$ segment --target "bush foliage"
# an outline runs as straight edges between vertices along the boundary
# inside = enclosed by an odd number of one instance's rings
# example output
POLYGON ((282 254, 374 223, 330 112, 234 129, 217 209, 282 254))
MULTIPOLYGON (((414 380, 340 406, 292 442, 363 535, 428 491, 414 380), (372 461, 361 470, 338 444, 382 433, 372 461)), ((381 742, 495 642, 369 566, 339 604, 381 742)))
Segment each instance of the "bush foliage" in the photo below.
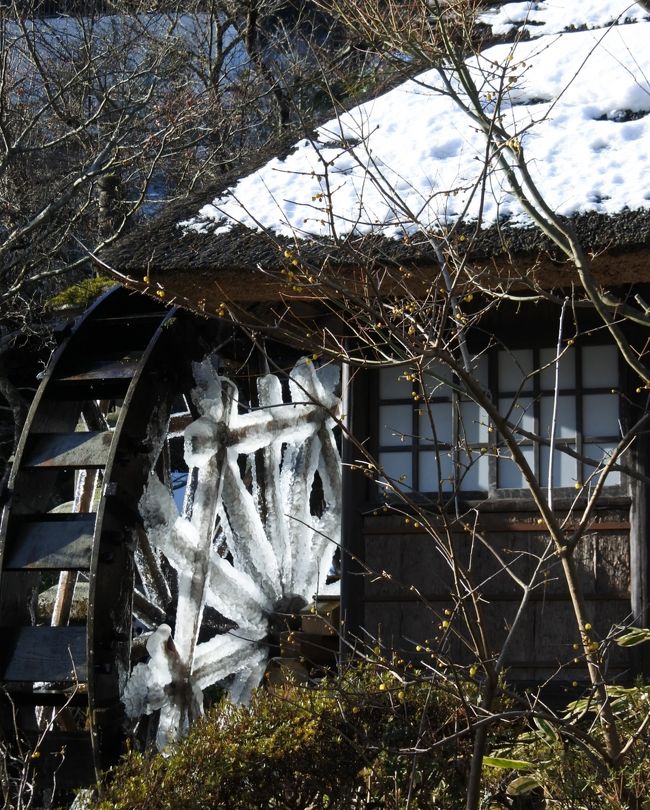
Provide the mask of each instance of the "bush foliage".
POLYGON ((84 309, 89 306, 96 297, 111 287, 115 285, 115 280, 106 276, 100 275, 98 277, 86 278, 77 281, 59 292, 46 302, 46 309, 53 310, 72 308, 84 309))
MULTIPOLYGON (((259 690, 248 707, 221 702, 193 727, 188 738, 160 754, 131 752, 110 776, 93 806, 98 810, 276 810, 369 810, 374 807, 389 810, 458 810, 465 807, 467 782, 472 755, 472 724, 484 716, 479 707, 479 683, 457 671, 451 678, 418 671, 398 660, 387 661, 378 656, 372 662, 351 666, 344 674, 311 687, 290 685, 259 690)), ((622 729, 635 740, 623 762, 613 768, 607 764, 594 702, 588 696, 573 702, 559 716, 546 712, 541 703, 534 711, 508 697, 490 719, 490 756, 483 759, 482 808, 524 810, 650 810, 650 733, 648 719, 649 688, 641 685, 632 688, 612 687, 610 696, 622 729)))
POLYGON ((292 686, 257 691, 249 707, 221 703, 193 727, 188 738, 162 755, 131 753, 116 770, 104 791, 99 810, 187 810, 191 808, 226 808, 233 810, 332 808, 403 808, 410 793, 410 808, 461 807, 471 747, 469 739, 454 735, 467 724, 455 685, 401 675, 396 667, 352 667, 341 677, 323 682, 316 688, 292 686))

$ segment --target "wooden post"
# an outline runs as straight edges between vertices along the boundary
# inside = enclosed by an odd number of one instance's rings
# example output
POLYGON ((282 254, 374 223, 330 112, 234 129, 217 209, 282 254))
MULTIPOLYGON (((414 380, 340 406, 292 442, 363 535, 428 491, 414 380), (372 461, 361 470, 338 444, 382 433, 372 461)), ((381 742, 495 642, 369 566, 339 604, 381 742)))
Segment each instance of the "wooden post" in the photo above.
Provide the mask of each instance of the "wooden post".
MULTIPOLYGON (((631 495, 630 520, 630 599, 634 625, 647 628, 650 621, 650 589, 649 585, 650 571, 650 556, 648 552, 648 540, 650 536, 650 510, 648 500, 648 486, 642 481, 632 480, 630 485, 631 495)), ((638 471, 647 474, 647 466, 644 462, 650 449, 650 443, 646 435, 640 435, 630 453, 632 463, 638 471)), ((648 674, 650 670, 650 651, 647 644, 632 648, 632 665, 638 674, 648 674)))
POLYGON ((352 374, 349 366, 344 364, 342 370, 342 386, 344 433, 342 441, 342 510, 341 557, 341 661, 350 658, 364 623, 364 569, 362 565, 365 553, 364 546, 362 509, 367 497, 367 485, 365 476, 350 468, 359 454, 351 437, 361 441, 366 438, 368 405, 367 384, 363 371, 352 374))

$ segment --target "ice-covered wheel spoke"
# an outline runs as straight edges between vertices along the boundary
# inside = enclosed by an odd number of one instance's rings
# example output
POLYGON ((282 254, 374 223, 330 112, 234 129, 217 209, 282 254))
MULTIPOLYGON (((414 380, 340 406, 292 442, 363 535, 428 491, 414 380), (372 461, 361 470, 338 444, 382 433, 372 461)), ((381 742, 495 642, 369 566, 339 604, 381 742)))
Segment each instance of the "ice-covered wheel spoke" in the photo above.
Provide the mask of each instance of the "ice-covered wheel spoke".
POLYGON ((149 616, 168 611, 171 591, 175 591, 173 629, 165 622, 153 628, 146 643, 149 661, 135 665, 123 695, 126 712, 133 720, 158 711, 157 745, 161 747, 186 732, 189 724, 203 709, 203 691, 216 684, 224 684, 233 700, 246 701, 261 679, 269 656, 269 631, 277 625, 279 614, 308 602, 317 591, 322 593, 340 533, 340 461, 334 433, 340 402, 337 396, 338 372, 329 367, 317 371, 309 360, 300 360, 289 376, 287 398, 279 376, 268 374, 258 378, 258 408, 241 411, 236 384, 218 374, 209 358, 195 365, 192 400, 199 415, 185 430, 184 457, 191 486, 180 510, 168 481, 153 471, 138 507, 146 536, 136 557, 143 592, 135 600, 149 616), (206 609, 224 619, 230 626, 206 638, 206 609), (158 582, 164 566, 175 573, 173 586, 158 582))

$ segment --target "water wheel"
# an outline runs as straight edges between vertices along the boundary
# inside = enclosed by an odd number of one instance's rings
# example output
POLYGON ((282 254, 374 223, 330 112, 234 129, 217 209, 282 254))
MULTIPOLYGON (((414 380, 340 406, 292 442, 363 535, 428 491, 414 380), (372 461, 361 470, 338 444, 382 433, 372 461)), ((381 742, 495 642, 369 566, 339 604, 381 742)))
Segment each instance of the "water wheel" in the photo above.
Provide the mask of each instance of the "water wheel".
POLYGON ((201 711, 202 689, 227 675, 239 692, 258 681, 268 656, 268 632, 282 614, 305 602, 324 579, 340 512, 340 469, 331 416, 336 406, 331 373, 325 389, 312 366, 301 364, 290 382, 290 397, 273 374, 261 378, 257 411, 241 415, 235 387, 204 359, 218 340, 190 315, 116 287, 96 303, 80 321, 49 364, 31 408, 13 463, 9 496, 0 527, 0 682, 5 694, 0 716, 5 739, 14 739, 28 757, 35 752, 43 774, 55 774, 58 786, 87 784, 119 758, 127 731, 142 716, 156 712, 163 742, 201 711), (175 434, 189 424, 190 468, 185 467, 184 504, 179 502, 170 449, 170 423, 175 434), (72 592, 79 580, 87 580, 87 606, 80 621, 70 622, 72 592), (37 597, 48 585, 55 586, 55 605, 45 620, 38 612, 37 597), (206 616, 217 627, 205 633, 206 616), (179 406, 186 413, 171 418, 179 406), (293 513, 287 525, 283 512, 293 513))

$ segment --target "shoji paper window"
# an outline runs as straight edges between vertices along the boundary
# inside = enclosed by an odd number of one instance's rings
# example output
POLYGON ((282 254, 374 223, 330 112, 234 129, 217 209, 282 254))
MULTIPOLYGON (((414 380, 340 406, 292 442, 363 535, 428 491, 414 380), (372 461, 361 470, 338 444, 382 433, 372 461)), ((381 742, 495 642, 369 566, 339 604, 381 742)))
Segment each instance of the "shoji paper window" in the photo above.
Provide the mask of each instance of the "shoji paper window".
MULTIPOLYGON (((566 488, 593 482, 620 438, 617 352, 613 346, 588 345, 566 348, 556 364, 556 349, 546 348, 514 350, 495 349, 473 360, 473 372, 500 412, 517 431, 519 447, 530 468, 544 486, 548 484, 551 434, 553 428, 552 486, 566 488)), ((387 476, 416 491, 482 493, 500 490, 519 490, 526 487, 525 478, 507 448, 494 431, 483 408, 463 395, 448 368, 431 364, 424 376, 424 392, 410 377, 409 368, 382 369, 379 373, 378 398, 378 428, 379 462, 387 476)), ((622 483, 616 470, 608 475, 608 487, 622 483)))

